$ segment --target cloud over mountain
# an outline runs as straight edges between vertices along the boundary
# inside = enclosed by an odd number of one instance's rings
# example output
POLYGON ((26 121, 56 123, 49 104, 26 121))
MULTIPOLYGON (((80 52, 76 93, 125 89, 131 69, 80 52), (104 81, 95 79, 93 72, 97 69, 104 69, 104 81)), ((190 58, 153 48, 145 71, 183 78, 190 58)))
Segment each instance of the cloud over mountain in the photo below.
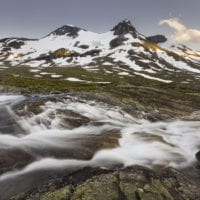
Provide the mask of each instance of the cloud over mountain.
POLYGON ((187 28, 184 24, 180 22, 178 18, 172 18, 168 19, 160 20, 159 25, 163 25, 165 24, 174 29, 175 31, 175 33, 171 36, 174 41, 181 42, 190 42, 194 43, 199 42, 200 44, 200 30, 187 28))

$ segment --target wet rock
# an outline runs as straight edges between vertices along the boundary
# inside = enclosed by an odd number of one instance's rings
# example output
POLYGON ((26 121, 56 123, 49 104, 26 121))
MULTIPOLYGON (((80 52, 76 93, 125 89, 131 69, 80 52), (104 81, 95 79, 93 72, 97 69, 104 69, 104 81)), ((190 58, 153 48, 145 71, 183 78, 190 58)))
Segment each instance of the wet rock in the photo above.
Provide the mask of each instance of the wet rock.
POLYGON ((22 116, 29 116, 33 114, 37 115, 38 114, 44 111, 42 108, 47 101, 57 102, 55 101, 57 101, 56 97, 50 96, 42 97, 36 96, 32 96, 34 97, 27 98, 27 99, 16 104, 12 106, 12 108, 17 115, 22 116))
POLYGON ((48 113, 47 117, 46 118, 42 118, 38 115, 40 114, 44 112, 45 112, 45 102, 50 101, 54 102, 58 100, 58 101, 62 101, 62 99, 57 99, 53 97, 40 98, 35 97, 37 98, 31 98, 19 103, 18 104, 13 106, 13 108, 15 112, 18 116, 25 117, 34 117, 32 116, 37 115, 39 116, 34 118, 34 123, 39 124, 37 125, 42 124, 47 127, 50 127, 53 119, 58 118, 59 118, 59 121, 58 128, 67 129, 71 129, 79 127, 83 125, 87 125, 91 120, 87 117, 81 115, 72 111, 65 109, 56 109, 53 111, 48 113))
POLYGON ((0 149, 0 174, 2 174, 8 171, 11 171, 23 168, 25 166, 33 161, 34 159, 32 155, 23 150, 15 148, 11 148, 9 149, 0 149))
MULTIPOLYGON (((104 170, 97 168, 85 168, 73 173, 66 176, 56 181, 54 179, 55 184, 51 183, 49 186, 47 183, 43 188, 44 188, 43 192, 38 192, 37 188, 32 191, 26 193, 24 196, 27 199, 32 200, 37 197, 44 200, 49 199, 56 200, 67 199, 72 200, 91 199, 100 200, 104 199, 109 200, 140 200, 165 200, 163 199, 169 200, 186 199, 195 200, 200 199, 199 187, 190 181, 179 172, 176 170, 171 168, 165 169, 161 171, 155 171, 139 166, 134 166, 125 169, 117 170, 104 170), (53 190, 48 189, 53 184, 55 186, 53 190)), ((16 196, 11 199, 13 200, 17 200, 21 199, 16 196)))
POLYGON ((38 114, 42 112, 43 110, 41 106, 43 106, 45 102, 46 101, 32 102, 28 101, 31 103, 26 105, 26 104, 23 103, 23 102, 18 105, 16 105, 14 109, 15 109, 16 114, 20 116, 31 116, 33 114, 37 115, 38 114))
POLYGON ((194 121, 200 121, 200 111, 196 111, 190 114, 191 115, 183 116, 182 118, 183 120, 194 121))
POLYGON ((200 165, 200 151, 198 151, 195 156, 196 156, 196 158, 200 165))
POLYGON ((57 139, 56 142, 62 144, 59 148, 47 147, 40 148, 31 146, 25 148, 29 151, 27 152, 31 152, 37 157, 43 158, 50 157, 55 157, 59 159, 71 159, 88 160, 92 159, 92 158, 97 151, 104 149, 110 149, 115 148, 119 146, 119 139, 121 135, 120 134, 117 130, 112 130, 114 131, 109 131, 102 133, 98 135, 87 135, 85 134, 77 136, 72 134, 65 138, 57 139))
POLYGON ((146 38, 148 41, 158 44, 159 43, 163 43, 167 41, 167 38, 163 35, 156 35, 154 36, 150 36, 146 38))
POLYGON ((11 135, 25 134, 25 130, 18 124, 17 120, 14 115, 10 112, 9 111, 7 108, 0 108, 0 133, 3 134, 13 134, 11 135))
POLYGON ((80 126, 88 124, 91 120, 88 118, 79 114, 73 112, 69 110, 57 110, 57 114, 63 115, 62 116, 62 121, 60 125, 62 126, 60 127, 71 129, 76 127, 80 127, 80 126))

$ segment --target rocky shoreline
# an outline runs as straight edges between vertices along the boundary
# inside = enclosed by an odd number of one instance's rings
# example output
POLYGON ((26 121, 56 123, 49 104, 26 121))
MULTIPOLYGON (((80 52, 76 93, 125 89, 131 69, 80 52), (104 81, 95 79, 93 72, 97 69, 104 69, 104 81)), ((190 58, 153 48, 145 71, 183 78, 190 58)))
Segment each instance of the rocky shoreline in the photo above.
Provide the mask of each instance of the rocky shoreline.
POLYGON ((183 174, 174 169, 170 168, 159 170, 151 170, 147 168, 139 166, 133 166, 123 169, 119 169, 111 170, 113 169, 89 168, 87 167, 72 173, 59 179, 51 180, 46 184, 26 193, 23 193, 11 198, 11 200, 20 200, 24 199, 31 200, 38 200, 36 199, 45 200, 64 200, 62 199, 71 200, 79 200, 83 199, 92 200, 100 200, 104 199, 111 200, 151 200, 157 199, 158 200, 183 200, 187 199, 192 200, 196 200, 200 199, 199 185, 195 184, 187 179, 183 174))

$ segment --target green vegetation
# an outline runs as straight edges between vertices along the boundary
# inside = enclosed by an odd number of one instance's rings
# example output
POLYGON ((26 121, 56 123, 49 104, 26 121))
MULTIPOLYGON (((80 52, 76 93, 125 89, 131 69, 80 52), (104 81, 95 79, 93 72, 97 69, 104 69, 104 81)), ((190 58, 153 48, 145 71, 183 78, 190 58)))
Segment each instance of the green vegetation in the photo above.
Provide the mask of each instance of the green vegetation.
POLYGON ((132 112, 130 107, 134 108, 139 111, 144 111, 145 116, 155 119, 163 119, 186 115, 194 111, 199 110, 200 101, 199 94, 200 88, 199 79, 195 79, 192 75, 182 72, 171 72, 161 71, 156 74, 157 77, 165 77, 166 81, 169 77, 174 82, 170 83, 164 83, 135 75, 131 69, 123 65, 114 67, 107 65, 103 65, 99 68, 95 67, 87 69, 78 66, 70 67, 58 67, 36 68, 32 68, 25 66, 11 67, 4 69, 2 69, 0 79, 0 90, 3 92, 12 91, 20 92, 24 94, 32 94, 39 93, 46 94, 74 92, 84 92, 121 106, 129 112, 132 112), (67 78, 71 78, 71 77, 86 81, 84 82, 76 82, 67 80, 67 78), (128 73, 130 75, 119 75, 118 73, 123 71, 128 73), (52 74, 61 76, 52 78, 52 74), (38 71, 30 71, 37 68, 38 71))
POLYGON ((164 171, 158 169, 156 172, 146 168, 138 166, 133 166, 128 168, 119 170, 105 170, 103 171, 98 169, 98 174, 96 175, 91 173, 96 169, 86 168, 81 170, 74 174, 67 176, 62 179, 52 180, 41 188, 38 187, 33 191, 27 193, 23 193, 16 197, 11 198, 15 200, 27 199, 32 200, 38 199, 43 200, 64 200, 62 199, 71 200, 103 200, 101 199, 112 200, 122 199, 131 200, 178 200, 176 199, 185 200, 196 200, 200 198, 199 187, 190 181, 176 170, 168 168, 164 171))

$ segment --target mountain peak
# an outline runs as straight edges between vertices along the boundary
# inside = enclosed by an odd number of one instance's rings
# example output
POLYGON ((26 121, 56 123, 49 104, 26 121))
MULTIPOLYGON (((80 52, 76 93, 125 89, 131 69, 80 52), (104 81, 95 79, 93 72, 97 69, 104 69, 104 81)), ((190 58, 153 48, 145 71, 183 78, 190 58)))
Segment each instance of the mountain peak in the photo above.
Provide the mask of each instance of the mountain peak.
POLYGON ((114 35, 119 35, 126 34, 132 32, 130 33, 135 33, 136 31, 135 27, 131 24, 130 20, 126 19, 122 21, 117 24, 111 31, 114 31, 114 35))
POLYGON ((75 26, 69 25, 63 25, 62 27, 58 28, 54 31, 49 34, 48 36, 51 35, 58 35, 56 36, 66 35, 74 38, 78 36, 78 32, 83 29, 80 28, 75 26))

